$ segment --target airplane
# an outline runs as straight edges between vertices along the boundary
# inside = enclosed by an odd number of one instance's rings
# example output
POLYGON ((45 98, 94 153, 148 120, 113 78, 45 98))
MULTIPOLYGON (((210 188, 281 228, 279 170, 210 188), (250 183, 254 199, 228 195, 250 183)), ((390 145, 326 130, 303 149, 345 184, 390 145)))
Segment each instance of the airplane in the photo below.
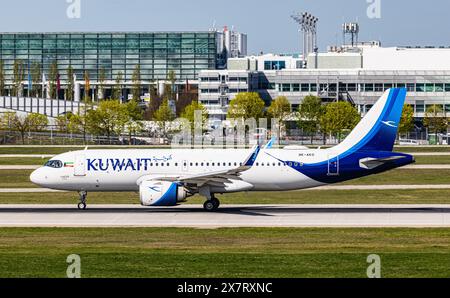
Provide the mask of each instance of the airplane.
POLYGON ((331 148, 317 149, 287 147, 280 149, 272 148, 272 141, 263 147, 257 145, 250 149, 137 149, 83 150, 64 153, 54 157, 31 174, 30 181, 42 187, 67 191, 77 191, 79 195, 78 209, 86 209, 87 192, 137 191, 142 206, 174 206, 186 201, 188 197, 198 194, 206 198, 203 206, 206 211, 216 211, 220 204, 216 194, 250 191, 285 191, 312 188, 341 182, 386 171, 413 163, 414 157, 407 154, 392 152, 406 96, 406 88, 394 88, 386 91, 354 129, 341 143, 331 148))

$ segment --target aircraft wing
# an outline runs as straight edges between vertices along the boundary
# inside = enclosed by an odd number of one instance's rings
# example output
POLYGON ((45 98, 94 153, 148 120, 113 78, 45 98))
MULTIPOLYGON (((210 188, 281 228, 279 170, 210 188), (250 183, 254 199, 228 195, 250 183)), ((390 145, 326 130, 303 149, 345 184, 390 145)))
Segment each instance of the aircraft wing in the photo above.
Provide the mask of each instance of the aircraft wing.
POLYGON ((187 184, 196 184, 198 188, 207 184, 213 186, 223 186, 224 183, 231 182, 231 180, 241 180, 240 176, 242 172, 246 171, 252 167, 258 155, 260 150, 259 146, 254 146, 251 154, 250 154, 241 165, 235 168, 221 171, 214 171, 206 173, 189 175, 179 176, 162 177, 154 178, 155 179, 164 181, 179 182, 187 184))

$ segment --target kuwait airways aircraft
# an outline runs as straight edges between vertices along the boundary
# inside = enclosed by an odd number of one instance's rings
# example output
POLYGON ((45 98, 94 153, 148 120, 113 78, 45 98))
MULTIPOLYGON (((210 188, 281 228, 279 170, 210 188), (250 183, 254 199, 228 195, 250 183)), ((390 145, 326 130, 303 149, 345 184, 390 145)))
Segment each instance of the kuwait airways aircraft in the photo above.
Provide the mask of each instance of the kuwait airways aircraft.
POLYGON ((79 209, 86 209, 86 197, 88 192, 133 191, 139 192, 141 204, 145 206, 174 206, 196 193, 205 197, 204 210, 213 211, 219 207, 220 201, 214 196, 218 194, 247 191, 282 191, 311 188, 336 183, 385 171, 412 163, 415 159, 410 155, 392 152, 406 95, 406 89, 388 89, 345 140, 335 147, 324 149, 312 149, 297 147, 278 149, 271 148, 270 142, 262 148, 256 146, 250 150, 246 149, 183 149, 171 150, 149 149, 99 150, 88 150, 69 152, 56 156, 31 174, 30 178, 32 182, 40 186, 53 189, 79 192, 80 197, 79 209))

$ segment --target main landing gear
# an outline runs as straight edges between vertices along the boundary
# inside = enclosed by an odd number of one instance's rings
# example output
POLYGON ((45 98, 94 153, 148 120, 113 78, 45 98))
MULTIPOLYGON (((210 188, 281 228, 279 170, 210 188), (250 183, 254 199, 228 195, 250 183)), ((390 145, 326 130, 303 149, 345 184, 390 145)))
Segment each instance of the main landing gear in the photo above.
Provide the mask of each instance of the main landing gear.
POLYGON ((217 199, 211 191, 210 186, 206 185, 199 188, 199 194, 204 197, 206 198, 206 200, 203 205, 205 211, 212 212, 217 210, 220 205, 220 201, 217 199))
POLYGON ((205 211, 212 212, 217 210, 220 205, 220 201, 216 198, 215 197, 211 197, 211 199, 207 200, 203 205, 205 211))
POLYGON ((80 191, 79 193, 79 197, 80 203, 78 203, 78 209, 81 210, 85 210, 86 208, 86 202, 87 192, 85 191, 80 191))

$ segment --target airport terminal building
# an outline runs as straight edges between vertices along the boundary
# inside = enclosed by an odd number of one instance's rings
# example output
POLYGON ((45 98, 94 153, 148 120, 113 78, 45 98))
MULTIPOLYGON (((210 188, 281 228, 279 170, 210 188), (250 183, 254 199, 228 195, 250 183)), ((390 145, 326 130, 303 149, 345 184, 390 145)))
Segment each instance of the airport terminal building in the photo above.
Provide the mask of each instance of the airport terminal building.
POLYGON ((378 42, 362 43, 355 47, 330 47, 326 53, 312 53, 307 56, 307 67, 303 67, 303 57, 296 55, 263 55, 229 59, 227 70, 204 70, 199 73, 199 99, 207 108, 214 121, 224 120, 230 102, 238 92, 258 92, 269 106, 270 101, 279 96, 286 96, 295 110, 306 95, 312 94, 319 96, 326 102, 344 100, 354 103, 362 114, 369 110, 386 89, 393 87, 404 87, 408 89, 407 103, 413 105, 416 118, 423 118, 427 105, 440 104, 446 112, 450 112, 450 48, 414 47, 394 47, 384 48, 378 42))
POLYGON ((0 33, 0 59, 3 63, 5 77, 6 89, 10 89, 13 81, 15 60, 21 60, 26 68, 23 80, 24 89, 27 90, 28 65, 38 61, 42 66, 42 73, 48 78, 50 65, 56 60, 63 89, 68 79, 67 74, 67 67, 72 66, 77 80, 83 89, 85 71, 89 72, 89 79, 93 89, 99 80, 99 75, 103 68, 105 75, 105 85, 113 85, 117 77, 121 72, 124 85, 131 82, 133 72, 136 65, 140 65, 142 82, 148 83, 167 79, 169 71, 173 70, 179 82, 196 81, 199 73, 203 70, 219 68, 218 62, 222 33, 215 31, 203 32, 91 32, 43 33, 0 33))

